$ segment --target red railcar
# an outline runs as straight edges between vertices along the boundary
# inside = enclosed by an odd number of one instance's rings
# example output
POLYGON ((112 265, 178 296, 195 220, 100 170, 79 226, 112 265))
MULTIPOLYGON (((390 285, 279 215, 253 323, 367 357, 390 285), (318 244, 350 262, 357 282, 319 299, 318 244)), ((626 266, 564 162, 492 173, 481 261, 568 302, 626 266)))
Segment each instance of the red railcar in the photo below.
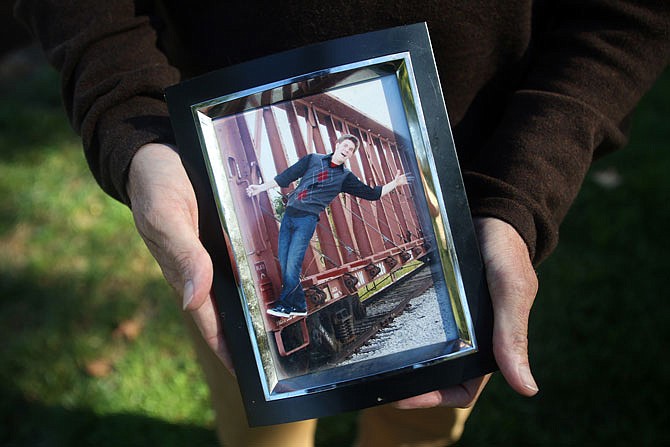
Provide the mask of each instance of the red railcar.
MULTIPOLYGON (((246 195, 247 186, 267 181, 303 156, 314 152, 324 154, 332 152, 336 139, 343 133, 354 134, 361 142, 361 147, 348 163, 348 168, 369 186, 382 185, 394 179, 396 171, 410 173, 411 169, 395 133, 391 129, 332 95, 322 94, 311 97, 282 103, 215 121, 215 131, 225 157, 224 163, 233 200, 239 208, 236 214, 253 273, 266 329, 273 334, 278 354, 285 357, 315 345, 321 350, 337 351, 337 344, 349 343, 353 337, 352 322, 365 316, 361 300, 385 288, 421 265, 419 261, 431 250, 426 240, 414 199, 415 185, 410 184, 398 188, 378 201, 370 202, 341 193, 322 214, 303 265, 302 285, 306 293, 308 308, 308 317, 275 318, 264 313, 280 297, 281 277, 277 256, 279 222, 283 207, 282 198, 264 192, 252 198, 246 195)), ((288 194, 291 188, 281 190, 281 194, 288 194)))

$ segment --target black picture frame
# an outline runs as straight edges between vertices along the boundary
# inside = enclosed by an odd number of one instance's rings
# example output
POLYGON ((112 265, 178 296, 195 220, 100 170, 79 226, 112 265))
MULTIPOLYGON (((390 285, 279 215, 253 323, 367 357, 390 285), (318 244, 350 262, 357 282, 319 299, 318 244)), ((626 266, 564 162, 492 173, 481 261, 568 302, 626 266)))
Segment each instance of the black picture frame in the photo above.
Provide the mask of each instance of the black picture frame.
MULTIPOLYGON (((467 201, 426 24, 421 23, 342 38, 284 52, 215 71, 168 88, 166 96, 180 154, 198 199, 200 236, 214 263, 213 291, 220 320, 231 351, 250 426, 283 423, 369 407, 458 384, 496 370, 491 348, 492 312, 479 249, 467 201), (307 292, 308 316, 279 319, 265 313, 278 296, 276 249, 271 240, 282 205, 270 196, 244 197, 243 188, 266 181, 306 153, 324 153, 334 149, 338 135, 356 133, 362 147, 347 165, 364 183, 387 184, 394 168, 408 175, 411 183, 385 196, 388 200, 366 211, 360 200, 341 195, 334 200, 345 208, 322 212, 312 254, 312 274, 303 263, 302 286, 307 292), (371 304, 402 295, 412 308, 416 286, 429 281, 434 298, 424 298, 434 309, 427 314, 438 325, 425 330, 428 340, 419 346, 376 355, 364 360, 342 359, 342 351, 356 340, 359 322, 370 317, 371 304), (329 232, 333 235, 334 249, 325 242, 329 232), (346 237, 346 228, 360 236, 346 237)), ((386 316, 380 325, 387 325, 395 318, 386 316)))

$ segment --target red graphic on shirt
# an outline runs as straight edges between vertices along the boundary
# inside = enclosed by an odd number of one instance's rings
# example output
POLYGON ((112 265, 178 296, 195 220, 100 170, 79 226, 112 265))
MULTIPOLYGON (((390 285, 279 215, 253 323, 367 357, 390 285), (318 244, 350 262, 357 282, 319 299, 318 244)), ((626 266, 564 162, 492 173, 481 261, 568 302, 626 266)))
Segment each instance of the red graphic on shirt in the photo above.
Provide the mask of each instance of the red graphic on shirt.
POLYGON ((328 171, 320 171, 317 176, 317 180, 320 182, 327 180, 328 176, 328 171))
POLYGON ((307 197, 308 193, 306 190, 302 190, 304 191, 299 192, 297 196, 297 199, 302 201, 303 200, 307 197))

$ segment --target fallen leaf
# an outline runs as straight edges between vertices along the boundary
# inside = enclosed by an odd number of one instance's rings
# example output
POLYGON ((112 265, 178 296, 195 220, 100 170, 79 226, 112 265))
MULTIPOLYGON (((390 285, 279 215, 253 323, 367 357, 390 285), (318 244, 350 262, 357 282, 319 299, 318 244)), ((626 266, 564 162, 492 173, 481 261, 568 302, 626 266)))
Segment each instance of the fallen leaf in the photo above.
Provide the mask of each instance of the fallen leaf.
POLYGON ((143 328, 144 324, 143 320, 139 318, 134 318, 136 319, 131 319, 121 322, 113 332, 113 337, 122 337, 130 341, 135 340, 140 334, 143 328))
POLYGON ((101 378, 108 376, 113 370, 113 365, 110 359, 98 359, 87 363, 85 367, 86 372, 92 377, 101 378))

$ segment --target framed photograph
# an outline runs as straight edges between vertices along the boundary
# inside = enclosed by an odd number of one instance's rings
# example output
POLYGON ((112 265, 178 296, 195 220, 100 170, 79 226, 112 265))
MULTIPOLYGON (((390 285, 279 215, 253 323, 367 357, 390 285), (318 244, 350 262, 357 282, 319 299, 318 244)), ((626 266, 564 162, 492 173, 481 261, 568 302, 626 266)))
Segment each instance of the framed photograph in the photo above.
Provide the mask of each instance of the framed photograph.
POLYGON ((447 114, 425 23, 333 40, 243 63, 170 87, 166 93, 180 154, 197 195, 202 240, 215 263, 213 291, 223 330, 230 346, 250 425, 267 425, 323 416, 389 402, 458 384, 496 369, 491 350, 492 315, 483 268, 463 186, 447 114))

